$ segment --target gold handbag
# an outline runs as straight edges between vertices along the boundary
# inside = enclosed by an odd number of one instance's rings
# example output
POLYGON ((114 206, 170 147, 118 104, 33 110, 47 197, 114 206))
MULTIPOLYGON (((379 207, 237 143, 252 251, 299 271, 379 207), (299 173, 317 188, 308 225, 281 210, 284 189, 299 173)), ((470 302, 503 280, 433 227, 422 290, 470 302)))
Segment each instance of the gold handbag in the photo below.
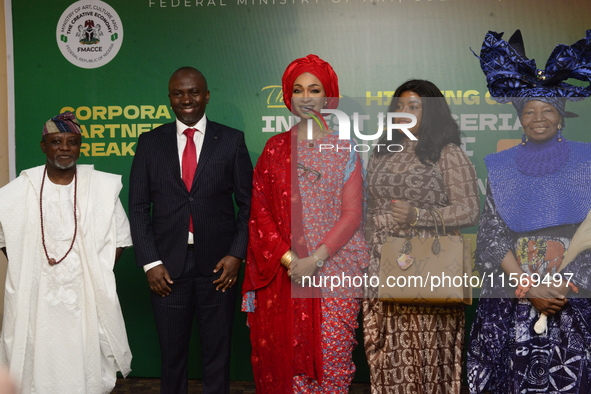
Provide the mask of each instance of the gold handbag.
POLYGON ((379 272, 379 279, 378 298, 384 302, 393 302, 407 304, 431 304, 440 305, 463 304, 472 305, 472 289, 470 282, 472 271, 470 239, 464 239, 463 235, 447 235, 444 222, 440 212, 434 209, 429 211, 434 218, 436 235, 432 237, 416 237, 416 230, 409 238, 388 237, 382 248, 379 272), (439 234, 436 213, 441 220, 443 233, 439 234))

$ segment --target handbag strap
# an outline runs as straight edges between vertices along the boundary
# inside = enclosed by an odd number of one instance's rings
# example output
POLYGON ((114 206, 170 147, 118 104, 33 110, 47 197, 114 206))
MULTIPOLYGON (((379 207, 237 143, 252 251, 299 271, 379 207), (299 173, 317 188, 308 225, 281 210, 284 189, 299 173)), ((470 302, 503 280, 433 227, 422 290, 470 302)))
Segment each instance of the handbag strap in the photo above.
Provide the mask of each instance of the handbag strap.
POLYGON ((432 209, 428 209, 428 211, 431 215, 433 217, 435 228, 435 236, 439 236, 439 230, 437 220, 437 218, 435 214, 432 209))
MULTIPOLYGON (((438 216, 441 222, 443 236, 446 236, 446 228, 444 220, 442 215, 440 211, 436 209, 432 209, 431 211, 434 211, 438 216)), ((437 222, 436 218, 435 221, 436 222, 437 222)), ((436 228, 437 230, 437 226, 436 224, 436 228)))

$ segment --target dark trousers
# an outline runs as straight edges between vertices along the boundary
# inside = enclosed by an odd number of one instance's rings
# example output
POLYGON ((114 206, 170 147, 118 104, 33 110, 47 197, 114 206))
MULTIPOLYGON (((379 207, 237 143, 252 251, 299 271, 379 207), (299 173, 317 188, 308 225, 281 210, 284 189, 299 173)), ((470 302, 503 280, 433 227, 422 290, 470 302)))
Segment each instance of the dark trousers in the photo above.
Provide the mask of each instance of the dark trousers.
POLYGON ((195 264, 193 250, 188 248, 185 269, 181 277, 173 279, 170 294, 164 298, 151 292, 151 297, 161 349, 161 394, 183 394, 188 392, 188 361, 189 345, 193 321, 196 316, 202 352, 203 370, 203 394, 229 394, 230 348, 233 319, 238 291, 238 285, 225 292, 215 290, 215 286, 212 282, 221 276, 221 271, 213 276, 201 276, 195 264))

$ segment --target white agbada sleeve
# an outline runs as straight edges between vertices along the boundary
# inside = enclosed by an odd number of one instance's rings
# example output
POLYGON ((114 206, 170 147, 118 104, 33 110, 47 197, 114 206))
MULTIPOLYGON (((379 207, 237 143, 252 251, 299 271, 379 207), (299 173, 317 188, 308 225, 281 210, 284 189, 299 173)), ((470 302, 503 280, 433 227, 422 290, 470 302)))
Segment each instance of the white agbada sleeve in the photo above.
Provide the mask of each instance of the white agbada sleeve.
POLYGON ((1 222, 0 225, 0 248, 4 248, 6 246, 5 241, 3 229, 1 222))
MULTIPOLYGON (((131 240, 128 221, 119 198, 121 187, 121 176, 95 171, 92 166, 78 165, 78 229, 75 247, 84 276, 80 284, 84 289, 84 304, 80 310, 85 312, 84 335, 92 340, 87 343, 85 353, 88 361, 79 363, 85 370, 85 378, 81 380, 90 392, 110 392, 109 386, 114 385, 115 370, 121 371, 124 376, 130 372, 131 354, 129 347, 123 318, 116 290, 116 284, 113 269, 116 247, 131 246, 131 240), (106 359, 113 368, 99 367, 106 359), (96 370, 110 370, 109 377, 105 382, 105 374, 96 370)), ((31 364, 39 359, 31 353, 32 346, 43 345, 35 342, 30 333, 37 328, 31 326, 31 313, 36 314, 31 302, 40 305, 47 302, 69 300, 73 293, 67 290, 50 295, 39 291, 35 286, 39 279, 41 270, 47 263, 42 246, 40 230, 39 191, 43 170, 43 166, 23 171, 17 179, 0 189, 0 222, 6 247, 10 257, 6 286, 3 328, 0 338, 0 359, 8 364, 12 375, 18 380, 31 382, 38 389, 61 376, 68 380, 73 371, 48 378, 44 373, 52 363, 31 364)))
POLYGON ((117 248, 121 247, 126 248, 132 246, 132 241, 129 222, 127 216, 120 200, 118 198, 115 208, 116 232, 117 233, 116 238, 117 238, 116 243, 117 248))

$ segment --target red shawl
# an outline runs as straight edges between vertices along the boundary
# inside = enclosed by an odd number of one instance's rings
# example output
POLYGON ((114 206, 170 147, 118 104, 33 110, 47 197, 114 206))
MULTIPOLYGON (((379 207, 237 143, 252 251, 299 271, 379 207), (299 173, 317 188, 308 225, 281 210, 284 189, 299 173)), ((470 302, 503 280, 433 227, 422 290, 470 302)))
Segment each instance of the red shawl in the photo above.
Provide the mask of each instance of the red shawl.
MULTIPOLYGON (((256 308, 254 313, 249 313, 248 319, 251 331, 252 365, 258 392, 292 393, 293 375, 303 374, 321 382, 322 376, 321 309, 320 298, 292 298, 291 282, 287 275, 287 271, 280 263, 280 258, 291 248, 302 258, 309 255, 306 245, 301 243, 291 245, 292 219, 300 224, 293 227, 295 232, 301 232, 301 202, 295 181, 292 189, 292 167, 291 136, 296 137, 294 133, 284 133, 273 137, 268 141, 263 152, 256 165, 253 180, 253 191, 249 229, 250 234, 243 293, 256 289, 256 308)), ((294 240, 304 238, 294 234, 294 240)))

